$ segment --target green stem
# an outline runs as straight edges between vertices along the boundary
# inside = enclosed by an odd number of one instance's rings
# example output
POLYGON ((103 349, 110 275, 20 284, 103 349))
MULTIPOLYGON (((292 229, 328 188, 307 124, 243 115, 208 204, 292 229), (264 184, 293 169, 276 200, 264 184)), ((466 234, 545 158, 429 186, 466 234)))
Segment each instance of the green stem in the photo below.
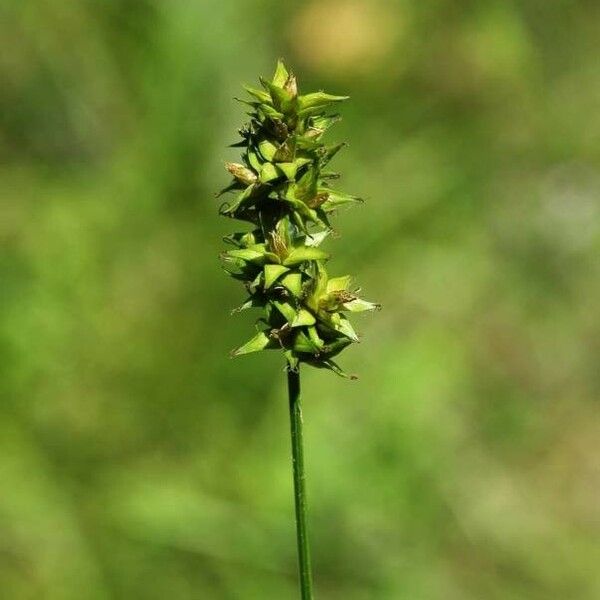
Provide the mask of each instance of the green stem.
POLYGON ((313 591, 307 528, 307 510, 303 448, 303 427, 300 392, 300 377, 299 370, 294 371, 288 368, 287 372, 291 429, 292 454, 296 521, 299 571, 302 600, 313 600, 313 591))

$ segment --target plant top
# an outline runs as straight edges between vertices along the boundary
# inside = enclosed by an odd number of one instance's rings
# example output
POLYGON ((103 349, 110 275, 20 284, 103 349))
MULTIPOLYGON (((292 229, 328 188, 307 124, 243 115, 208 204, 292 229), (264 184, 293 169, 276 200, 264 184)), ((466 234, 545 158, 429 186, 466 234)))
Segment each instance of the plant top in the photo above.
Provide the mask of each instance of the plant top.
POLYGON ((374 310, 380 305, 360 299, 349 275, 329 277, 325 267, 330 256, 320 245, 331 232, 330 217, 340 206, 363 202, 360 198, 334 189, 331 182, 340 176, 325 169, 344 143, 327 145, 322 139, 326 131, 340 118, 338 114, 330 114, 330 108, 349 98, 317 92, 300 95, 296 78, 279 59, 272 81, 260 79, 263 90, 245 86, 252 100, 241 100, 251 107, 250 121, 239 130, 242 140, 232 146, 243 148, 242 163, 225 163, 234 179, 221 193, 236 192, 235 200, 220 207, 222 215, 250 223, 253 227, 248 231, 234 233, 223 238, 235 248, 221 254, 225 270, 244 284, 249 296, 235 312, 251 308, 261 308, 264 314, 257 322, 257 333, 249 341, 232 352, 233 357, 267 349, 282 349, 289 369, 296 370, 301 362, 317 367, 330 369, 340 375, 347 376, 333 359, 348 345, 360 340, 345 313, 374 310))

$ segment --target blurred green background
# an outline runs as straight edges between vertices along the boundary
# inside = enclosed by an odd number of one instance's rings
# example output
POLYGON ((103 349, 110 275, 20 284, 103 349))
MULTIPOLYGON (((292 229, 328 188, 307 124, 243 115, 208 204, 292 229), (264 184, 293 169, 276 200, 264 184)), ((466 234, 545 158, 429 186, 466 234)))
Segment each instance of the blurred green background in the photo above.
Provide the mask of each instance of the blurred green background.
POLYGON ((339 238, 328 241, 333 273, 355 272, 367 298, 383 302, 383 312, 355 318, 364 342, 343 354, 340 363, 361 379, 351 384, 327 372, 303 369, 312 542, 318 598, 354 600, 594 600, 600 598, 600 479, 599 442, 600 260, 600 4, 596 1, 309 0, 305 2, 168 0, 1 0, 0 22, 0 597, 10 600, 183 599, 294 599, 297 594, 287 403, 281 354, 269 353, 231 361, 227 352, 250 336, 255 315, 228 315, 244 296, 241 287, 222 273, 217 256, 235 224, 218 216, 214 193, 229 181, 222 162, 236 159, 237 128, 244 122, 244 107, 231 99, 283 56, 297 74, 304 92, 322 88, 352 96, 329 139, 351 142, 336 160, 343 189, 369 198, 367 204, 338 214, 339 238))

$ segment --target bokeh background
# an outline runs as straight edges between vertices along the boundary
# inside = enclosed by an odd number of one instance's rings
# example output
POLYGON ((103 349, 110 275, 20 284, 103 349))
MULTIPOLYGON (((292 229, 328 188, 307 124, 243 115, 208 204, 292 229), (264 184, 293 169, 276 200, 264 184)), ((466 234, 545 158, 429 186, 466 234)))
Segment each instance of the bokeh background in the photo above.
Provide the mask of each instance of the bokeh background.
POLYGON ((338 214, 339 238, 328 241, 333 272, 355 272, 367 298, 383 302, 383 312, 356 317, 364 342, 344 353, 341 364, 361 377, 354 384, 312 368, 303 370, 312 541, 318 598, 353 600, 594 600, 600 597, 599 318, 600 288, 600 5, 597 1, 497 0, 309 0, 304 2, 169 0, 1 0, 0 22, 0 597, 10 600, 183 599, 295 599, 297 595, 288 420, 282 359, 276 352, 230 361, 228 351, 250 336, 255 315, 228 315, 243 297, 242 288, 219 270, 221 239, 235 224, 218 216, 214 193, 228 181, 222 162, 237 159, 236 130, 244 121, 244 107, 232 100, 243 84, 272 73, 277 56, 286 57, 305 91, 320 89, 352 96, 329 139, 351 143, 336 159, 343 189, 367 197, 367 204, 338 214))

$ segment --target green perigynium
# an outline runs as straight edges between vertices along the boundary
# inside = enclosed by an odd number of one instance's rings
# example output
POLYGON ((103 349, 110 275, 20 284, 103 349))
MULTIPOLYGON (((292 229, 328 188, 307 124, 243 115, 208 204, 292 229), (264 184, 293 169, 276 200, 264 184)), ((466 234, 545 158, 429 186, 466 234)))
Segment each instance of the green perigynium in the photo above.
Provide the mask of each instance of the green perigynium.
POLYGON ((235 200, 222 204, 220 211, 222 215, 250 223, 253 227, 248 231, 235 233, 224 238, 235 248, 221 254, 225 270, 233 277, 243 282, 249 295, 237 311, 255 307, 264 310, 255 336, 231 353, 236 356, 267 349, 282 349, 290 369, 295 370, 301 362, 346 375, 333 360, 348 344, 360 341, 345 313, 376 309, 379 305, 360 299, 351 286, 351 276, 329 277, 325 267, 330 255, 319 246, 331 231, 330 217, 340 205, 363 202, 360 198, 334 189, 331 183, 339 175, 324 169, 344 144, 327 145, 322 139, 329 127, 340 119, 338 114, 329 114, 329 108, 348 98, 319 92, 299 95, 295 76, 289 72, 280 59, 272 81, 261 80, 263 89, 244 87, 252 99, 244 102, 251 107, 250 120, 240 131, 242 140, 233 146, 244 148, 241 163, 225 163, 234 180, 222 192, 236 192, 235 200))

